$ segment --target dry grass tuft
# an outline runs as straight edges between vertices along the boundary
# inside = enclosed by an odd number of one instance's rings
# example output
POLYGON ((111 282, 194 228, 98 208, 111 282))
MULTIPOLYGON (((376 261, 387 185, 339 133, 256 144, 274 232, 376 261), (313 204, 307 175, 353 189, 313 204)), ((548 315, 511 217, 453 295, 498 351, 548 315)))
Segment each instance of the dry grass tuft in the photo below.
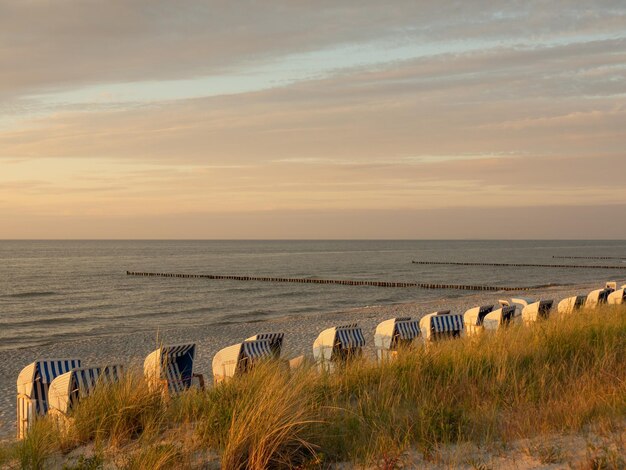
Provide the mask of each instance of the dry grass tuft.
POLYGON ((69 436, 79 443, 84 443, 93 441, 97 444, 105 444, 115 448, 140 437, 144 439, 158 436, 165 428, 165 405, 163 396, 160 391, 151 391, 139 373, 130 372, 118 383, 97 389, 94 394, 85 400, 81 401, 72 414, 69 429, 69 436))

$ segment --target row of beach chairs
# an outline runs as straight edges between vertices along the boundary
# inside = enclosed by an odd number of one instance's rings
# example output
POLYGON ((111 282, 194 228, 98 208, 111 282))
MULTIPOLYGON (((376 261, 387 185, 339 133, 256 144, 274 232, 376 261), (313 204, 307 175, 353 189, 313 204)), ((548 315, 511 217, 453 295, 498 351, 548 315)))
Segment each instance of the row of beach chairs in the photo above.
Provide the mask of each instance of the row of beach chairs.
MULTIPOLYGON (((394 318, 381 322, 375 330, 374 343, 378 359, 382 361, 395 357, 400 349, 412 346, 418 339, 427 344, 449 338, 477 335, 486 330, 494 331, 517 320, 529 324, 548 317, 553 309, 553 300, 533 300, 522 298, 501 299, 498 305, 479 306, 468 310, 462 315, 445 310, 431 313, 418 320, 408 317, 394 318)), ((23 439, 36 418, 48 414, 66 416, 81 399, 91 394, 99 385, 117 382, 123 376, 123 365, 110 365, 84 368, 80 359, 38 359, 21 370, 17 382, 17 437, 23 439)), ((188 344, 161 346, 147 356, 144 362, 144 375, 150 387, 174 395, 190 388, 197 378, 199 388, 205 387, 203 375, 194 373, 196 344, 188 344)), ((260 362, 269 359, 280 359, 284 337, 284 333, 265 333, 250 337, 242 342, 222 349, 214 357, 212 363, 214 382, 219 383, 247 372, 260 362)), ((331 372, 352 358, 360 356, 365 343, 363 331, 355 323, 329 328, 321 332, 313 344, 313 360, 321 370, 331 372)), ((604 288, 594 290, 588 294, 570 297, 559 302, 557 309, 558 314, 570 314, 583 307, 592 308, 602 304, 626 304, 626 283, 618 290, 616 282, 608 282, 604 288)), ((302 356, 288 361, 292 368, 300 364, 306 359, 302 356)))

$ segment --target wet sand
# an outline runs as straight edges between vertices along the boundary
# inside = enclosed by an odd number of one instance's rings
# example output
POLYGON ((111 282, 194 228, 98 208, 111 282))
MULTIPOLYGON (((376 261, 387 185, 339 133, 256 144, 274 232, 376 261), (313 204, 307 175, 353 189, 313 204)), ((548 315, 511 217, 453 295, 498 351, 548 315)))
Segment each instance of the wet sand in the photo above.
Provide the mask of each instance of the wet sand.
POLYGON ((279 331, 285 332, 285 337, 282 357, 287 359, 303 354, 312 355, 312 343, 322 329, 346 323, 356 322, 362 327, 366 341, 366 353, 374 357, 373 336, 376 325, 386 319, 401 316, 409 316, 417 318, 437 310, 448 309, 455 313, 461 313, 470 308, 480 305, 497 304, 498 299, 512 296, 553 299, 557 302, 568 296, 584 293, 603 286, 604 282, 593 284, 546 288, 536 291, 527 291, 522 293, 500 292, 482 292, 453 299, 442 298, 438 300, 356 308, 318 315, 292 316, 270 321, 215 325, 203 327, 183 327, 145 333, 127 333, 116 331, 115 325, 111 325, 111 335, 36 347, 19 349, 0 352, 0 438, 11 438, 15 432, 15 419, 16 379, 21 369, 38 358, 61 358, 72 357, 81 358, 85 367, 109 363, 121 363, 140 367, 145 356, 159 344, 193 342, 197 343, 195 371, 204 374, 207 381, 211 382, 211 362, 215 353, 222 348, 238 342, 256 333, 279 331))

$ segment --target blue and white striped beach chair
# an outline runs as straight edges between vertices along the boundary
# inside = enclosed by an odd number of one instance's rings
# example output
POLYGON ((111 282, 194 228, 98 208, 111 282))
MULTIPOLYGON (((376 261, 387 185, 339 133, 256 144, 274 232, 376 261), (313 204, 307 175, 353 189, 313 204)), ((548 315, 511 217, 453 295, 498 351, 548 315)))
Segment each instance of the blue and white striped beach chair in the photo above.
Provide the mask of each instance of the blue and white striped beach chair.
POLYGON ((611 305, 620 305, 626 303, 626 284, 621 285, 620 289, 616 289, 614 292, 610 293, 607 299, 607 303, 611 305))
POLYGON ((329 328, 321 332, 318 336, 313 345, 313 353, 314 359, 321 370, 326 370, 330 372, 334 370, 336 363, 344 363, 348 360, 355 357, 361 356, 365 341, 362 330, 355 323, 346 325, 329 328))
POLYGON ((484 318, 493 311, 495 305, 482 305, 484 306, 479 306, 466 310, 463 316, 465 333, 467 336, 471 336, 479 334, 484 330, 483 325, 484 318))
POLYGON ((49 390, 49 409, 51 414, 67 414, 82 399, 92 394, 97 387, 106 384, 116 383, 121 380, 123 373, 123 365, 107 365, 105 366, 85 368, 76 368, 55 378, 50 385, 49 390))
POLYGON ((255 340, 249 340, 221 349, 214 357, 212 363, 214 382, 219 383, 248 371, 261 361, 276 358, 276 354, 272 349, 272 344, 270 339, 259 339, 255 340))
POLYGON ((71 359, 54 359, 38 360, 23 368, 18 377, 17 382, 17 439, 23 439, 26 435, 28 430, 36 418, 36 417, 45 415, 48 410, 48 393, 51 382, 57 377, 81 365, 81 360, 73 358, 71 359))
POLYGON ((444 339, 460 337, 463 330, 463 316, 460 314, 451 314, 449 310, 431 313, 425 316, 420 319, 420 326, 422 337, 426 343, 444 339))
POLYGON ((418 320, 407 317, 399 317, 390 319, 379 323, 374 334, 374 341, 377 352, 377 356, 379 360, 383 360, 392 358, 396 356, 399 349, 403 347, 408 347, 412 345, 419 336, 420 333, 418 320))
POLYGON ((193 378, 198 378, 201 388, 204 388, 204 378, 201 374, 197 374, 193 372, 194 361, 195 357, 196 345, 193 343, 189 344, 180 344, 160 347, 147 356, 144 362, 144 374, 151 388, 156 388, 163 387, 171 394, 176 394, 181 392, 190 388, 192 384, 193 378))
POLYGON ((276 359, 280 358, 280 354, 281 354, 284 336, 284 333, 262 333, 253 336, 246 339, 246 341, 263 340, 268 340, 270 343, 270 347, 276 359))

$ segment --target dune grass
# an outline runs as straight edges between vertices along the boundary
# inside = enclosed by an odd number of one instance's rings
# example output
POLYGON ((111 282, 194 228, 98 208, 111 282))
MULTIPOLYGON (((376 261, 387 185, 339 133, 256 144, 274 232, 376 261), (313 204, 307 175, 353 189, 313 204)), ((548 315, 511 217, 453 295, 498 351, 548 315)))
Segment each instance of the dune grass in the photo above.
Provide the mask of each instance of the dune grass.
POLYGON ((516 325, 495 334, 444 342, 401 352, 396 360, 382 364, 363 358, 330 375, 305 367, 290 374, 281 364, 265 364, 243 377, 203 392, 192 390, 169 400, 150 390, 136 373, 82 401, 63 427, 48 419, 41 420, 26 439, 0 457, 19 468, 45 468, 47 463, 82 445, 92 444, 120 468, 192 468, 219 456, 223 468, 322 468, 331 462, 346 461, 392 468, 406 449, 413 448, 428 456, 440 445, 468 442, 479 444, 497 443, 504 445, 516 439, 550 433, 579 432, 592 423, 608 432, 623 425, 626 414, 626 308, 608 307, 591 311, 583 311, 564 318, 555 317, 530 327, 516 325))

